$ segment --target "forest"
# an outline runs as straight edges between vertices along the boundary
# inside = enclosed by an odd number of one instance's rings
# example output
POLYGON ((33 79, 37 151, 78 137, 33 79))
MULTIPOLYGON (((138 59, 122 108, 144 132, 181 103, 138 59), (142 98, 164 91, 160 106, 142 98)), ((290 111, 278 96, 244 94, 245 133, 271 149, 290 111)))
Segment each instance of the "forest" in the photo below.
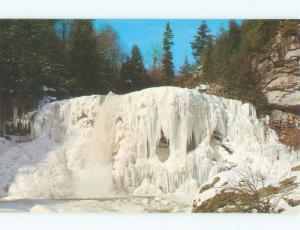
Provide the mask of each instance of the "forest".
POLYGON ((172 47, 176 46, 171 23, 166 23, 161 45, 162 49, 153 52, 151 66, 145 67, 144 58, 138 45, 133 45, 130 53, 126 53, 122 48, 119 35, 115 29, 109 25, 104 26, 101 30, 96 30, 93 25, 93 20, 68 20, 0 20, 0 128, 4 122, 11 119, 14 113, 12 105, 17 105, 20 114, 36 108, 40 100, 45 96, 50 96, 53 100, 91 94, 105 94, 111 91, 120 94, 154 86, 171 85, 183 87, 195 87, 201 83, 208 84, 218 84, 224 87, 227 97, 249 101, 258 105, 263 102, 256 89, 256 81, 251 59, 256 55, 268 52, 271 48, 272 41, 279 30, 287 37, 296 33, 299 20, 243 20, 239 23, 232 19, 226 30, 221 28, 218 34, 213 36, 206 22, 199 20, 199 28, 195 33, 194 40, 190 43, 195 61, 191 62, 186 58, 178 71, 174 69, 172 47))

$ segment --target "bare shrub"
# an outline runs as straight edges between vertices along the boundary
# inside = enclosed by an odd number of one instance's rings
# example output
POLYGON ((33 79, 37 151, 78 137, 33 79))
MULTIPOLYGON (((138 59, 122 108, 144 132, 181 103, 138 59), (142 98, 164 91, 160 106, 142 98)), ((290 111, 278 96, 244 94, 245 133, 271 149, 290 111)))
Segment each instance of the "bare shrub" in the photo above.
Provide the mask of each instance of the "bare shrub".
POLYGON ((278 206, 279 202, 288 195, 293 194, 294 190, 299 186, 295 181, 296 177, 288 178, 280 182, 278 186, 272 186, 270 185, 266 186, 266 178, 259 172, 253 172, 249 167, 247 173, 240 173, 237 179, 233 180, 231 184, 224 188, 220 187, 221 191, 213 197, 202 202, 198 207, 194 206, 192 212, 226 212, 249 213, 257 212, 258 213, 279 213, 285 210, 278 206))

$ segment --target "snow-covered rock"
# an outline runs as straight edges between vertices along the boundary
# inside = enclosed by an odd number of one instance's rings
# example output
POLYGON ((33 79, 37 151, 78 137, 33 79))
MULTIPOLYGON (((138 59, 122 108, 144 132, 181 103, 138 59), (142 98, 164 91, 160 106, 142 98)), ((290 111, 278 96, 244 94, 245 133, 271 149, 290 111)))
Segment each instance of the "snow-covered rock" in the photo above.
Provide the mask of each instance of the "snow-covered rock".
POLYGON ((209 87, 209 85, 201 84, 197 87, 196 88, 197 90, 201 92, 203 92, 207 91, 207 90, 209 87))
POLYGON ((239 101, 208 95, 195 90, 170 87, 161 87, 148 89, 124 95, 116 95, 111 93, 106 96, 87 96, 50 103, 39 110, 35 118, 33 134, 35 141, 19 144, 0 153, 0 167, 2 196, 5 195, 16 198, 80 198, 108 196, 115 193, 144 194, 158 194, 185 193, 194 198, 199 186, 221 173, 230 177, 232 169, 244 170, 249 167, 268 175, 268 183, 276 183, 289 174, 292 162, 297 161, 297 155, 278 142, 275 132, 267 127, 267 120, 257 120, 254 106, 247 104, 243 104, 239 101))

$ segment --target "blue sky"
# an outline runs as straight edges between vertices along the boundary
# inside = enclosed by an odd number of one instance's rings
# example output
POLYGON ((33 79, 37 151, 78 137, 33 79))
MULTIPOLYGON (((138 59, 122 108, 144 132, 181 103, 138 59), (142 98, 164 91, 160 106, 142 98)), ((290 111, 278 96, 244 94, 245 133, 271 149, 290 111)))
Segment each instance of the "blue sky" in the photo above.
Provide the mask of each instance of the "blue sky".
MULTIPOLYGON (((129 53, 133 44, 135 44, 139 46, 144 57, 145 64, 148 66, 150 63, 150 55, 152 47, 155 46, 161 45, 163 33, 165 28, 165 24, 169 21, 174 34, 174 44, 172 48, 174 59, 174 64, 177 71, 182 64, 186 55, 188 56, 190 62, 194 61, 190 44, 202 20, 200 19, 173 19, 171 20, 165 19, 99 19, 94 21, 94 25, 97 31, 106 24, 110 25, 119 33, 121 44, 124 50, 129 53)), ((207 23, 213 35, 218 34, 219 28, 224 27, 226 30, 229 20, 206 20, 207 23)))

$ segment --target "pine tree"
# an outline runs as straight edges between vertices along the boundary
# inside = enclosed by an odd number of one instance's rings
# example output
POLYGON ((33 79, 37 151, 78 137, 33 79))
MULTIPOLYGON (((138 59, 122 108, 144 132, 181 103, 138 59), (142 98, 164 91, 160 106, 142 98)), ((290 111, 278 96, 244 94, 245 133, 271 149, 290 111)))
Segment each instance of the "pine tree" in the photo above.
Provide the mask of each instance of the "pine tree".
POLYGON ((56 43, 53 20, 7 20, 1 22, 1 36, 0 40, 1 45, 0 50, 0 68, 1 76, 7 92, 15 97, 31 97, 34 99, 38 99, 42 94, 42 85, 54 78, 53 73, 55 69, 55 62, 53 54, 55 49, 56 43))
MULTIPOLYGON (((214 79, 221 82, 222 85, 221 79, 224 78, 224 74, 225 70, 228 66, 228 58, 227 39, 227 31, 221 29, 215 39, 211 55, 212 55, 211 61, 212 59, 213 73, 213 79, 214 79)), ((205 65, 206 60, 205 62, 204 59, 202 65, 205 65)), ((211 76, 207 76, 211 79, 212 79, 211 76)), ((207 70, 204 70, 204 75, 206 71, 207 70)))
POLYGON ((173 36, 174 36, 170 26, 170 24, 168 21, 165 28, 165 31, 163 37, 163 51, 162 66, 162 70, 167 79, 170 79, 174 77, 174 73, 173 56, 171 49, 171 47, 174 43, 173 42, 173 36))
POLYGON ((131 54, 131 58, 130 62, 132 67, 132 73, 131 73, 133 81, 139 86, 143 85, 144 82, 145 84, 146 77, 146 73, 143 61, 143 58, 140 51, 139 47, 135 45, 133 45, 131 54))
POLYGON ((142 56, 139 48, 137 45, 133 45, 131 52, 131 57, 127 57, 126 61, 123 64, 121 68, 121 79, 124 84, 129 88, 124 90, 126 91, 141 88, 145 85, 146 79, 146 72, 143 61, 143 57, 142 56))
POLYGON ((179 72, 180 76, 185 77, 192 77, 192 68, 191 64, 190 64, 187 56, 185 56, 184 64, 181 66, 179 72))
POLYGON ((58 35, 62 42, 62 47, 65 48, 67 44, 67 41, 69 37, 71 29, 72 24, 72 20, 68 19, 59 19, 61 20, 57 20, 56 27, 56 31, 58 35))
POLYGON ((0 132, 4 130, 5 119, 12 119, 13 114, 18 116, 30 109, 36 107, 37 101, 41 99, 44 95, 43 88, 44 85, 56 86, 58 77, 62 73, 58 57, 58 51, 60 51, 59 42, 56 35, 55 26, 55 20, 0 20, 0 71, 1 75, 0 80, 0 101, 2 100, 0 112, 0 132), (18 114, 14 113, 17 109, 18 114))
POLYGON ((99 57, 97 54, 97 41, 96 34, 93 28, 91 20, 74 20, 72 26, 70 34, 70 48, 69 52, 70 64, 69 62, 70 75, 72 78, 72 83, 71 88, 72 92, 76 95, 89 94, 97 93, 101 92, 101 80, 98 71, 99 57))
POLYGON ((45 40, 46 44, 46 48, 45 53, 47 60, 45 65, 42 70, 44 77, 45 75, 43 85, 56 89, 63 88, 66 82, 69 78, 67 66, 66 37, 64 38, 65 40, 62 39, 58 36, 56 27, 57 23, 56 21, 50 22, 52 24, 49 28, 47 39, 45 40))
POLYGON ((214 77, 213 69, 214 65, 213 60, 213 41, 214 43, 213 38, 214 37, 210 36, 209 35, 207 45, 205 49, 203 57, 201 61, 202 67, 202 72, 204 77, 207 81, 211 81, 212 79, 210 78, 214 77))
POLYGON ((274 38, 277 33, 280 26, 281 22, 280 20, 244 20, 241 26, 241 37, 240 50, 243 52, 251 53, 256 52, 254 53, 260 52, 271 47, 271 46, 270 42, 272 38, 274 38))
POLYGON ((239 50, 241 39, 241 32, 240 27, 236 21, 234 20, 230 20, 229 25, 228 36, 227 40, 228 46, 227 44, 228 52, 233 53, 237 52, 239 50))
POLYGON ((11 31, 9 34, 9 31, 12 24, 12 20, 0 20, 0 70, 1 74, 0 81, 0 97, 2 94, 3 98, 5 95, 9 95, 9 93, 13 84, 11 77, 12 77, 10 73, 12 72, 11 62, 10 58, 12 53, 10 50, 11 50, 11 46, 9 46, 10 38, 12 35, 11 31))
POLYGON ((195 41, 191 42, 192 53, 197 63, 199 63, 204 53, 205 49, 207 45, 208 40, 210 31, 205 21, 202 21, 202 22, 199 27, 195 36, 194 35, 194 40, 195 41))

